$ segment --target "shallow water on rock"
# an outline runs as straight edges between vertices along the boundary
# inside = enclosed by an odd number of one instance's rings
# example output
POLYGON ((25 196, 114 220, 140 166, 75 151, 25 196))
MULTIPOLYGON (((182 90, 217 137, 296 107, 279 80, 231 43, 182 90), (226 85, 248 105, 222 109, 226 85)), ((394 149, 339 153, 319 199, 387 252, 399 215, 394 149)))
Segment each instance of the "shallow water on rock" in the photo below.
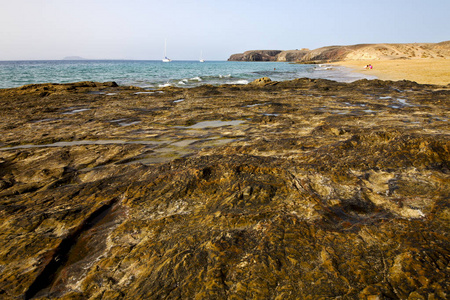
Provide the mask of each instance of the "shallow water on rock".
POLYGON ((135 95, 146 94, 154 94, 157 92, 151 91, 149 92, 138 92, 134 93, 135 95))
POLYGON ((60 120, 61 119, 53 118, 46 118, 44 119, 36 120, 29 123, 37 123, 48 122, 60 120))
POLYGON ((402 99, 398 98, 396 100, 402 104, 404 106, 416 106, 412 104, 411 104, 406 101, 406 99, 402 99))
POLYGON ((193 129, 201 129, 218 127, 227 126, 234 126, 239 125, 245 122, 244 120, 238 120, 226 121, 215 120, 211 121, 205 121, 197 123, 193 125, 184 127, 184 128, 193 129))
POLYGON ((0 151, 4 150, 27 149, 34 148, 59 147, 73 146, 90 145, 108 145, 117 144, 121 145, 130 144, 156 145, 161 144, 165 142, 159 141, 136 141, 114 140, 80 140, 82 141, 57 142, 50 144, 34 145, 30 144, 26 145, 21 145, 10 147, 6 147, 0 148, 0 151))
POLYGON ((135 125, 141 123, 141 121, 135 121, 131 122, 120 122, 117 124, 123 127, 135 125))
POLYGON ((204 139, 188 139, 176 141, 152 150, 150 153, 144 153, 133 158, 125 162, 125 164, 140 163, 148 165, 167 162, 173 160, 177 158, 185 157, 191 155, 200 150, 204 148, 220 146, 236 141, 237 139, 226 138, 222 138, 219 136, 215 136, 204 139))
POLYGON ((86 111, 88 111, 91 109, 89 108, 82 108, 78 109, 74 109, 69 111, 63 112, 63 114, 74 114, 86 111))
POLYGON ((185 139, 187 140, 182 140, 174 142, 170 144, 171 146, 180 147, 185 147, 197 142, 201 140, 198 139, 185 139))

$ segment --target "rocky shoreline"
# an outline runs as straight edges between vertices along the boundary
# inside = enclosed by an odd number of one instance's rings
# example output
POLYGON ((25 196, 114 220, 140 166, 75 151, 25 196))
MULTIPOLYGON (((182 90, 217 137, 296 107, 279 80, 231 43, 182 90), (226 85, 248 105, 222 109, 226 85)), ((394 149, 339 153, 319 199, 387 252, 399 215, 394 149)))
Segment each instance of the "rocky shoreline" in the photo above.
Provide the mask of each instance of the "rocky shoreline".
POLYGON ((2 299, 48 299, 281 299, 447 299, 449 294, 450 226, 450 140, 449 131, 450 111, 448 86, 422 85, 407 81, 362 80, 351 83, 304 79, 276 83, 264 78, 247 85, 203 86, 187 89, 169 87, 153 91, 107 83, 42 84, 0 90, 1 116, 0 167, 0 295, 2 299))

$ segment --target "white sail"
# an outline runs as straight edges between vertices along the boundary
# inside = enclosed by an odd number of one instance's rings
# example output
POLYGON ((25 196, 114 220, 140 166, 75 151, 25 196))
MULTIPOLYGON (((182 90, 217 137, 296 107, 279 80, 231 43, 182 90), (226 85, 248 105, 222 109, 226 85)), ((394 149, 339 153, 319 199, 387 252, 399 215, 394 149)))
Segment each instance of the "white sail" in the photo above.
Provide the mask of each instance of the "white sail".
POLYGON ((202 52, 201 50, 200 56, 200 60, 198 61, 203 62, 205 61, 202 56, 202 52))
POLYGON ((166 49, 167 47, 166 48, 167 44, 167 40, 165 40, 164 55, 164 59, 162 59, 162 62, 169 62, 172 60, 167 57, 166 49))

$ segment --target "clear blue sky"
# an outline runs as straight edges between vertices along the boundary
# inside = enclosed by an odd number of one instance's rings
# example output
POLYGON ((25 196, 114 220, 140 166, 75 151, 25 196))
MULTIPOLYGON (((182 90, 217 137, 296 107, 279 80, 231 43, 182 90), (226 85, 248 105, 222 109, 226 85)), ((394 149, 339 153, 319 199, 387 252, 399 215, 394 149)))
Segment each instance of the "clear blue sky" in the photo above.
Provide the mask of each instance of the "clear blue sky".
POLYGON ((164 51, 164 40, 167 39, 167 55, 174 60, 198 59, 202 50, 206 60, 225 60, 232 54, 254 49, 277 49, 284 50, 306 48, 313 49, 330 45, 346 45, 362 43, 386 43, 439 42, 450 39, 450 0, 296 0, 248 0, 244 1, 230 0, 185 0, 5 0, 0 0, 0 60, 59 59, 68 56, 80 56, 92 59, 161 59, 164 51))

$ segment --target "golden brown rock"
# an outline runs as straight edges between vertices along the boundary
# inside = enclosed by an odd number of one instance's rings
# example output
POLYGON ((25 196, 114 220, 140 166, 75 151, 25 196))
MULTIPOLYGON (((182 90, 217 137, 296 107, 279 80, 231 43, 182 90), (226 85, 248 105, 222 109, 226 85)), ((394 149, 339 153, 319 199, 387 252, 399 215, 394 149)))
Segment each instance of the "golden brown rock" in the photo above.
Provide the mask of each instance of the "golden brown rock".
POLYGON ((260 78, 255 80, 248 84, 251 85, 262 86, 267 85, 267 84, 272 82, 270 78, 266 77, 262 77, 264 78, 260 78))
POLYGON ((450 154, 448 88, 407 82, 359 81, 348 84, 322 80, 299 79, 294 81, 242 86, 205 86, 189 89, 168 88, 156 91, 98 83, 50 84, 0 90, 1 119, 0 182, 0 298, 128 299, 447 299, 449 294, 449 164, 450 154))

